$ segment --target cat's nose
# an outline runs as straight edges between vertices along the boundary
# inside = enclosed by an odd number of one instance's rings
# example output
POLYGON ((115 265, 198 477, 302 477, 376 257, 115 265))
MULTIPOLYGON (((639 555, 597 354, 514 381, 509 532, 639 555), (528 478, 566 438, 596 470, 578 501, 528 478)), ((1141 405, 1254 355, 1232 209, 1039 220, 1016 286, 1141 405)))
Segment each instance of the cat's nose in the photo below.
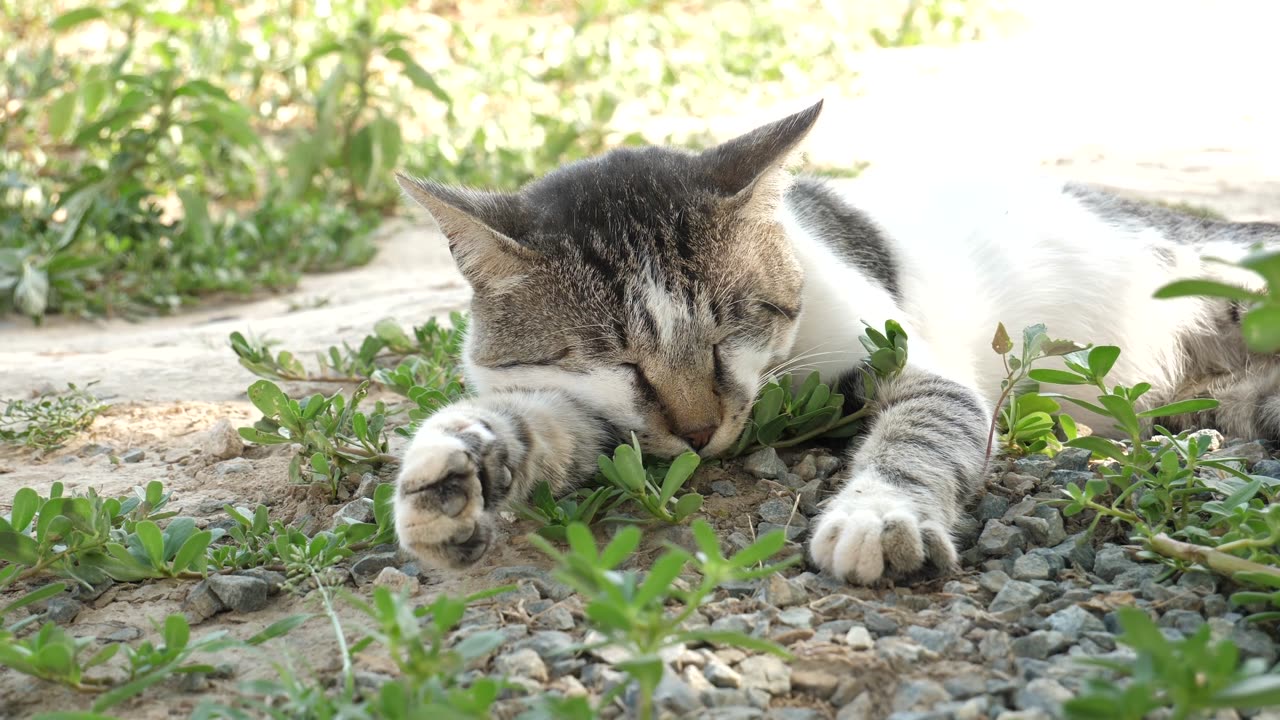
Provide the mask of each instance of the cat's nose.
POLYGON ((694 431, 687 432, 682 435, 683 439, 695 450, 700 450, 706 446, 710 441, 716 430, 716 426, 707 426, 694 431))

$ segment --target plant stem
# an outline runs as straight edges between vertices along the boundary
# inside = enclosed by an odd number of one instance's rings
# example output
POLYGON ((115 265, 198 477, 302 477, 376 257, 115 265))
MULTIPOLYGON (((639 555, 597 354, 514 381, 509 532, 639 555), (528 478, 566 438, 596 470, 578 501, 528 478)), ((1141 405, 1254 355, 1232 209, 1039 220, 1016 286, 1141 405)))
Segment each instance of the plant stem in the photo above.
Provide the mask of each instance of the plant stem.
POLYGON ((1212 548, 1179 541, 1161 533, 1150 539, 1148 545, 1151 550, 1163 556, 1199 564, 1217 574, 1229 577, 1241 572, 1260 573, 1280 580, 1280 568, 1261 564, 1212 548))

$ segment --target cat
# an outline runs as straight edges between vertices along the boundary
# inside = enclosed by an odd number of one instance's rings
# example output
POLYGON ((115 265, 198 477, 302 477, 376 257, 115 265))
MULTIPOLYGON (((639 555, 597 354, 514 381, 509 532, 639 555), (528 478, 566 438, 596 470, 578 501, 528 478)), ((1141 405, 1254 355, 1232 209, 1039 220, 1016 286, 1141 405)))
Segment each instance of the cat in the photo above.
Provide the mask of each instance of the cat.
MULTIPOLYGON (((726 451, 741 433, 757 391, 770 375, 816 371, 843 390, 851 409, 864 402, 859 334, 895 318, 911 338, 907 368, 874 388, 875 416, 851 450, 837 490, 813 524, 807 551, 816 567, 850 583, 869 584, 955 570, 958 556, 953 536, 965 508, 984 484, 989 424, 1004 372, 990 342, 999 321, 1013 329, 1044 322, 1054 336, 1123 347, 1110 378, 1119 383, 1151 382, 1148 404, 1212 395, 1222 407, 1165 423, 1175 428, 1212 424, 1232 436, 1280 439, 1280 364, 1247 352, 1239 336, 1240 306, 1212 299, 1154 300, 1152 291, 1174 279, 1209 275, 1247 284, 1249 277, 1201 260, 1203 254, 1238 259, 1254 242, 1280 240, 1280 226, 1200 219, 1061 181, 1003 182, 964 177, 957 184, 922 174, 860 178, 847 186, 788 172, 790 160, 820 115, 821 103, 700 153, 659 147, 625 148, 567 165, 513 193, 484 192, 398 176, 403 190, 430 212, 442 230, 461 274, 474 290, 463 362, 471 395, 425 420, 404 453, 394 503, 400 543, 423 559, 456 567, 475 563, 495 540, 495 510, 526 497, 540 480, 561 492, 596 472, 597 456, 635 433, 646 452, 670 457, 692 449, 707 458, 726 451)), ((1086 416, 1079 419, 1104 434, 1107 422, 1086 416)))

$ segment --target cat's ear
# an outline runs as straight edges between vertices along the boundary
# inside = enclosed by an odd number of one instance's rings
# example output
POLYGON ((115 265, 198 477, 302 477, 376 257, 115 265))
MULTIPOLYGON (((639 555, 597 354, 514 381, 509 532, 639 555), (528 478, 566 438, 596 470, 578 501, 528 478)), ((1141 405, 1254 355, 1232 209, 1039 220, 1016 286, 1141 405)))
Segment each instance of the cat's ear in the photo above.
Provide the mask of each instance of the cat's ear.
POLYGON ((784 168, 793 152, 813 127, 824 104, 820 101, 807 109, 754 130, 702 153, 700 160, 717 192, 725 196, 743 198, 751 195, 759 182, 784 168))
POLYGON ((431 213, 447 239, 451 252, 460 271, 472 286, 478 288, 508 280, 523 273, 529 262, 537 259, 537 253, 512 239, 523 232, 524 216, 517 196, 447 186, 397 173, 396 178, 402 190, 431 213))

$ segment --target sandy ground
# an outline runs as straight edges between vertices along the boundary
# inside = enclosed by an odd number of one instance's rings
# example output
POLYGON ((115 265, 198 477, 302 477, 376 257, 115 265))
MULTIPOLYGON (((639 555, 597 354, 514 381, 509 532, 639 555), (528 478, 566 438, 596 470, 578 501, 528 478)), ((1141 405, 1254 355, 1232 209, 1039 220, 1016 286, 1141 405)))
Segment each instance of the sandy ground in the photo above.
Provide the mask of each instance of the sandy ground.
MULTIPOLYGON (((1029 3, 1027 29, 1009 40, 953 48, 888 50, 868 53, 858 76, 825 92, 828 107, 809 145, 810 157, 823 164, 955 161, 1043 165, 1054 172, 1153 198, 1204 204, 1239 220, 1280 219, 1280 115, 1273 69, 1280 68, 1280 47, 1271 35, 1280 17, 1280 3, 1175 2, 1029 3)), ((243 391, 255 379, 237 364, 225 341, 230 331, 253 331, 304 353, 363 336, 377 319, 390 316, 407 325, 463 307, 468 292, 452 267, 442 238, 422 222, 398 218, 380 231, 380 253, 368 267, 306 279, 291 293, 241 304, 212 306, 147 322, 52 320, 40 329, 15 318, 0 319, 0 397, 23 397, 38 389, 98 380, 97 391, 114 406, 85 436, 47 459, 14 449, 0 450, 0 498, 7 499, 22 485, 47 489, 54 480, 116 496, 156 478, 174 491, 176 509, 205 521, 219 516, 222 502, 271 504, 283 520, 333 511, 311 494, 286 484, 286 458, 251 449, 251 472, 224 474, 196 449, 219 419, 238 425, 255 417, 243 391), (146 450, 141 463, 115 465, 104 455, 80 455, 91 443, 146 450)), ((148 628, 147 620, 176 610, 188 588, 186 583, 166 582, 122 588, 82 610, 75 633, 106 634, 125 625, 148 628)), ((21 717, 37 709, 85 707, 84 699, 9 678, 0 679, 0 716, 21 717)), ((743 102, 751 110, 709 119, 715 134, 725 137, 813 100, 774 93, 772 102, 743 102)), ((320 670, 331 669, 329 628, 316 621, 291 635, 290 647, 320 670)), ((201 627, 246 636, 302 604, 290 599, 254 615, 225 614, 201 627)), ((195 701, 172 690, 152 690, 146 703, 121 710, 129 717, 186 717, 195 701)), ((468 576, 433 576, 427 589, 476 585, 497 564, 532 561, 524 549, 514 545, 468 576)), ((678 130, 700 121, 672 119, 644 121, 650 132, 678 130)))

